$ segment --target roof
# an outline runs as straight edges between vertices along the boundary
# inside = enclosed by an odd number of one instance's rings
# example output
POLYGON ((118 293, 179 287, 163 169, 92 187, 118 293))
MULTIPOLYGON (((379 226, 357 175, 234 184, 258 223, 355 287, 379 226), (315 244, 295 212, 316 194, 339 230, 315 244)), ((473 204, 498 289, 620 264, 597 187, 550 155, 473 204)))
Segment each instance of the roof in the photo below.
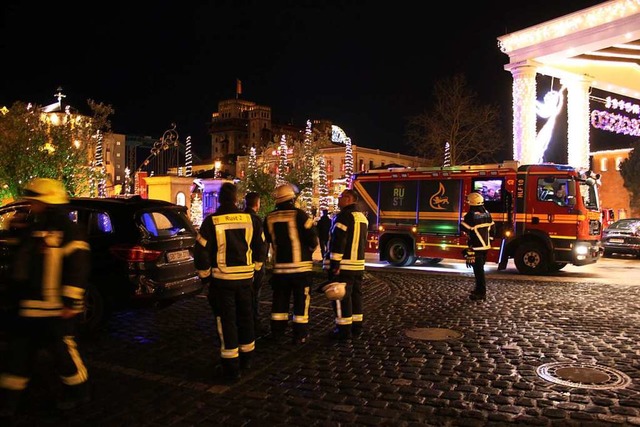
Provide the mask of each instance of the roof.
POLYGON ((523 64, 536 65, 538 73, 559 78, 571 76, 586 76, 590 81, 591 87, 640 99, 640 0, 611 0, 598 5, 569 14, 498 38, 500 49, 509 56, 510 63, 504 66, 507 70, 523 64))

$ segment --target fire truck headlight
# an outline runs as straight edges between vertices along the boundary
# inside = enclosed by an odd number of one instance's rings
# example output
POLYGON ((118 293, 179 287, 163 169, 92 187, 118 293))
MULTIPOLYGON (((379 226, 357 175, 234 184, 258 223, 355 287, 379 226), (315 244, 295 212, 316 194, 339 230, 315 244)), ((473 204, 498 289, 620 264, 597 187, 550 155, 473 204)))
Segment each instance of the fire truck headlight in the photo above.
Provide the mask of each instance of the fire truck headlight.
POLYGON ((580 256, 584 256, 588 254, 589 253, 589 249, 587 245, 578 245, 575 247, 575 251, 576 255, 580 256))

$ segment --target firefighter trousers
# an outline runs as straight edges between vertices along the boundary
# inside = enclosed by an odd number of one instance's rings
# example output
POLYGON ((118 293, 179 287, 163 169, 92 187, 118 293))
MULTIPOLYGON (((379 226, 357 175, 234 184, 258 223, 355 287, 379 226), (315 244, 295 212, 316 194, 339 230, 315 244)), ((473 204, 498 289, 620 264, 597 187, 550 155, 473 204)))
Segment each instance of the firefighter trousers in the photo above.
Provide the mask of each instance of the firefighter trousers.
POLYGON ((475 261, 472 267, 474 273, 475 281, 475 288, 474 293, 484 295, 486 294, 486 280, 484 267, 485 267, 487 251, 483 250, 475 250, 475 261))
POLYGON ((75 319, 63 319, 59 317, 28 318, 22 317, 17 317, 14 322, 15 326, 10 331, 6 366, 6 370, 0 376, 0 410, 5 413, 15 412, 21 394, 27 387, 32 375, 34 365, 37 361, 38 351, 42 349, 47 350, 53 359, 56 371, 63 385, 63 398, 80 400, 88 397, 88 372, 79 353, 75 339, 75 319))
POLYGON ((241 353, 251 353, 255 348, 255 335, 253 319, 253 301, 251 288, 253 279, 231 280, 214 279, 211 282, 209 289, 208 300, 215 318, 217 331, 220 341, 220 355, 223 361, 238 360, 241 353))
POLYGON ((338 329, 339 333, 345 337, 349 337, 353 333, 357 335, 361 333, 363 321, 363 302, 362 287, 364 271, 341 271, 339 275, 331 279, 338 282, 346 282, 345 296, 340 301, 331 301, 335 316, 335 322, 338 329))
POLYGON ((308 328, 310 301, 310 290, 312 278, 311 272, 305 272, 303 273, 281 274, 273 274, 270 282, 273 293, 271 315, 271 332, 275 335, 281 335, 285 333, 288 324, 289 316, 289 308, 292 295, 293 297, 293 309, 292 326, 294 338, 303 338, 308 336, 308 328))

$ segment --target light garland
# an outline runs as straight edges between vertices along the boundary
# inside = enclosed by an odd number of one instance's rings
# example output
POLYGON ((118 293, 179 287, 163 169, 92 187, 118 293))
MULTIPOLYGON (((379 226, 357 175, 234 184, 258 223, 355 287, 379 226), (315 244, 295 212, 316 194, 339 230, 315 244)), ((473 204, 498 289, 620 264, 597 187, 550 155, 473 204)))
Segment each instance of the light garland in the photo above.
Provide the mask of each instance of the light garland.
POLYGON ((623 115, 599 110, 593 110, 590 117, 591 125, 595 128, 619 134, 634 136, 640 136, 640 120, 633 118, 633 119, 623 115))
POLYGON ((287 159, 288 155, 288 148, 286 142, 286 136, 283 134, 281 137, 281 139, 278 151, 279 155, 279 162, 276 177, 276 187, 286 183, 285 178, 286 171, 288 163, 287 159))
POLYGON ((185 165, 186 169, 185 176, 190 177, 192 176, 192 155, 191 136, 187 136, 185 144, 186 144, 185 153, 185 165))
POLYGON ((636 14, 640 9, 640 0, 619 0, 599 5, 553 20, 546 24, 540 24, 529 29, 516 32, 503 38, 499 38, 498 45, 501 51, 507 54, 515 50, 542 43, 554 39, 563 37, 573 33, 609 23, 636 14))
POLYGON ((313 190, 313 164, 312 141, 312 121, 307 120, 306 125, 303 146, 303 159, 304 159, 302 183, 304 185, 300 197, 301 206, 310 217, 312 214, 313 190))
POLYGON ((616 99, 609 96, 605 98, 605 107, 608 109, 617 109, 626 111, 628 113, 632 113, 637 115, 640 114, 640 107, 638 104, 634 104, 621 100, 616 99))

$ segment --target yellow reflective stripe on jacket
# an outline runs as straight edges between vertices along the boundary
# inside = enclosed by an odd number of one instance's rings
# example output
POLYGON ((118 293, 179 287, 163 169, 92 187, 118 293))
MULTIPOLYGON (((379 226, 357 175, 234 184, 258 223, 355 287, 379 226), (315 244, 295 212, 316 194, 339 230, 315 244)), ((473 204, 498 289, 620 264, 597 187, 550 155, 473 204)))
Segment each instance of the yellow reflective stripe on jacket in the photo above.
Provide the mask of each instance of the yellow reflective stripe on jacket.
POLYGON ((62 287, 62 296, 70 298, 80 300, 84 298, 85 290, 85 289, 77 287, 70 285, 66 285, 62 287))
POLYGON ((0 388, 16 391, 20 391, 25 390, 29 381, 29 378, 10 374, 5 373, 0 376, 0 388))

